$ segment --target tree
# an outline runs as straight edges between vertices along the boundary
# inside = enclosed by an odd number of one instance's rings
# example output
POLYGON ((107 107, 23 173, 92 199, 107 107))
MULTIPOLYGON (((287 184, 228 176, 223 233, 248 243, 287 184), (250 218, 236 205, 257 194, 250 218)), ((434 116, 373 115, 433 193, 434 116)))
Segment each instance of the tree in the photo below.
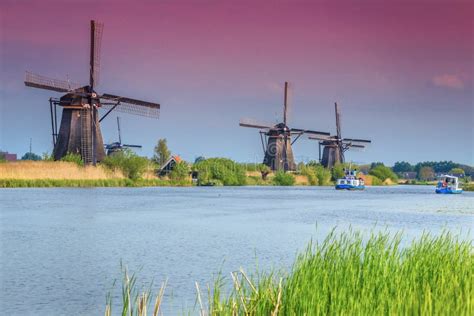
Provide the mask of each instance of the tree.
POLYGON ((29 152, 25 153, 22 157, 21 160, 27 160, 38 161, 42 159, 41 156, 38 155, 31 152, 29 152))
POLYGON ((155 162, 160 166, 162 166, 170 157, 170 152, 167 145, 167 140, 165 139, 159 139, 157 144, 154 149, 154 155, 152 159, 155 162))
POLYGON ((371 164, 370 169, 372 169, 377 168, 375 167, 382 165, 380 166, 384 166, 384 163, 382 162, 374 162, 372 163, 371 164))
POLYGON ((123 174, 123 175, 132 180, 136 180, 142 177, 148 167, 149 161, 146 157, 141 157, 137 155, 129 149, 125 149, 106 157, 101 163, 108 168, 112 170, 120 170, 123 174))
POLYGON ((421 180, 426 181, 434 179, 435 175, 434 169, 433 168, 428 166, 423 166, 425 167, 421 167, 418 173, 418 178, 421 180))
POLYGON ((454 168, 452 169, 451 169, 449 173, 455 175, 459 175, 464 176, 465 174, 464 170, 461 168, 454 168))
POLYGON ((410 172, 414 170, 414 168, 410 163, 403 161, 399 161, 401 162, 395 162, 395 163, 392 169, 393 169, 394 172, 399 173, 406 172, 410 172))
POLYGON ((395 173, 390 168, 383 165, 379 165, 369 171, 369 174, 376 177, 381 180, 384 181, 387 179, 391 179, 392 181, 396 182, 398 179, 395 173))

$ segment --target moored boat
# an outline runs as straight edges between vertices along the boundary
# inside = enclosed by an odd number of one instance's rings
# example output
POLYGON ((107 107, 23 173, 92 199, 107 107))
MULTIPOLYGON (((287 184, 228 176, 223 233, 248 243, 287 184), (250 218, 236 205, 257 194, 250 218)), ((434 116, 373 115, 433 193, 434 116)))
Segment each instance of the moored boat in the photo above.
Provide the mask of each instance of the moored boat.
POLYGON ((463 189, 459 187, 459 182, 458 177, 447 175, 443 175, 438 182, 436 188, 435 192, 438 194, 459 194, 463 192, 463 189))
POLYGON ((348 170, 344 169, 345 174, 346 175, 342 178, 337 179, 335 188, 338 190, 364 190, 365 188, 365 184, 363 179, 359 177, 358 179, 357 174, 357 170, 353 170, 349 169, 348 170))

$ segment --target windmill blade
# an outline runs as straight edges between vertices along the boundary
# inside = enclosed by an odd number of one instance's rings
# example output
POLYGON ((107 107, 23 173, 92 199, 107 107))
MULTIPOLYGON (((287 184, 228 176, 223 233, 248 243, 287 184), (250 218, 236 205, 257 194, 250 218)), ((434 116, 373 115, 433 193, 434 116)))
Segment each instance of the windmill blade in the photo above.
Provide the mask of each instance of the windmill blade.
POLYGON ((346 146, 353 148, 365 148, 367 147, 363 145, 351 144, 346 144, 346 146))
POLYGON ((330 133, 317 131, 311 130, 299 129, 295 128, 291 128, 290 131, 293 132, 298 133, 302 133, 314 135, 319 135, 330 136, 330 133))
POLYGON ((81 85, 76 83, 72 83, 68 81, 55 79, 40 75, 29 72, 26 72, 25 80, 24 82, 26 86, 47 90, 65 93, 70 92, 81 87, 81 85))
POLYGON ((241 119, 239 123, 240 126, 245 127, 255 128, 262 129, 269 129, 273 128, 273 125, 271 124, 259 122, 255 120, 251 119, 241 119))
POLYGON ((119 112, 148 117, 155 118, 159 117, 160 104, 133 99, 110 94, 104 94, 100 96, 102 108, 109 110, 113 109, 119 112), (111 101, 113 102, 106 102, 111 101))
POLYGON ((142 148, 142 147, 141 145, 137 145, 123 144, 122 147, 133 148, 142 148))
POLYGON ((341 129, 340 114, 339 107, 337 103, 335 103, 335 107, 336 125, 336 134, 338 139, 341 139, 341 129))
POLYGON ((331 137, 321 137, 313 136, 309 136, 308 139, 322 141, 334 141, 335 139, 331 137))
POLYGON ((371 140, 357 139, 344 138, 343 140, 342 138, 343 141, 352 142, 369 143, 371 143, 371 140))
POLYGON ((99 83, 100 65, 100 58, 101 44, 102 38, 103 24, 93 20, 91 22, 91 32, 90 37, 91 35, 90 52, 90 85, 93 90, 99 83))

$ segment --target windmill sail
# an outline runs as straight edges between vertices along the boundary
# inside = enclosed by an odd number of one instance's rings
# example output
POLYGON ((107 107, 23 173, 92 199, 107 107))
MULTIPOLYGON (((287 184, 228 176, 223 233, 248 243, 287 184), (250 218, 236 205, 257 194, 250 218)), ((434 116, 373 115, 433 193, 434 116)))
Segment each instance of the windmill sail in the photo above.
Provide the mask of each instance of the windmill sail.
POLYGON ((53 153, 56 160, 60 159, 68 153, 76 153, 80 154, 84 162, 94 164, 106 157, 100 127, 100 121, 106 117, 112 110, 149 117, 158 118, 160 106, 159 104, 110 94, 98 95, 95 91, 100 79, 100 67, 101 45, 103 29, 103 24, 96 21, 90 21, 90 36, 89 85, 81 85, 67 81, 54 79, 28 72, 26 73, 25 86, 65 93, 61 98, 50 99, 50 105, 54 148, 53 153), (59 132, 56 131, 56 109, 58 105, 63 107, 59 132), (99 108, 108 109, 108 112, 99 119, 98 112, 99 108))

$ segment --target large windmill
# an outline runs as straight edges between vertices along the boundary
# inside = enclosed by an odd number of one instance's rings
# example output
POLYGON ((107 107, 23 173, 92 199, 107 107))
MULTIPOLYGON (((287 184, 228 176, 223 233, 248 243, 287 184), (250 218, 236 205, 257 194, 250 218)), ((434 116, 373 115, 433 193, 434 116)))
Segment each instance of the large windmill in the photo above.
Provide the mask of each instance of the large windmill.
POLYGON ((245 119, 241 120, 239 126, 254 128, 260 129, 260 133, 264 155, 264 159, 263 163, 270 167, 273 170, 277 170, 292 171, 296 170, 296 166, 292 149, 292 145, 296 142, 301 135, 308 134, 319 136, 329 136, 329 133, 293 128, 288 127, 287 123, 288 111, 288 82, 285 82, 283 112, 283 122, 279 123, 275 125, 263 123, 259 123, 253 120, 245 119), (292 136, 296 137, 292 140, 292 136))
POLYGON ((103 24, 91 20, 90 39, 89 84, 85 86, 62 80, 53 79, 27 72, 25 82, 26 86, 58 92, 65 94, 59 98, 50 98, 51 123, 54 149, 53 154, 54 159, 58 160, 69 153, 80 154, 84 162, 94 164, 106 157, 99 123, 114 110, 122 112, 150 117, 159 117, 160 104, 133 99, 111 94, 98 94, 95 90, 99 80, 100 60, 100 52, 103 24), (63 107, 59 134, 57 128, 57 106, 63 107), (107 111, 99 118, 99 108, 107 111))
POLYGON ((345 159, 344 154, 348 149, 353 148, 365 148, 364 143, 371 143, 371 140, 360 139, 342 138, 341 131, 340 111, 337 103, 335 103, 336 131, 336 135, 327 137, 309 136, 309 139, 317 140, 319 148, 319 160, 321 164, 327 168, 330 168, 339 163, 344 163, 345 159), (323 147, 323 153, 321 158, 321 147, 323 147))
POLYGON ((122 144, 121 130, 120 121, 120 117, 117 116, 117 122, 118 136, 118 140, 119 141, 108 144, 105 145, 105 149, 107 150, 107 155, 110 155, 117 152, 123 151, 124 149, 131 148, 142 148, 142 146, 140 145, 122 144))

